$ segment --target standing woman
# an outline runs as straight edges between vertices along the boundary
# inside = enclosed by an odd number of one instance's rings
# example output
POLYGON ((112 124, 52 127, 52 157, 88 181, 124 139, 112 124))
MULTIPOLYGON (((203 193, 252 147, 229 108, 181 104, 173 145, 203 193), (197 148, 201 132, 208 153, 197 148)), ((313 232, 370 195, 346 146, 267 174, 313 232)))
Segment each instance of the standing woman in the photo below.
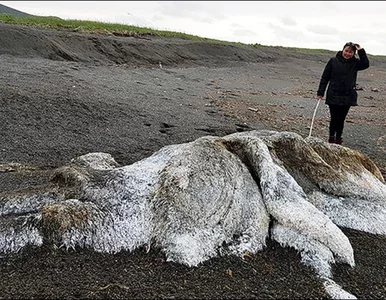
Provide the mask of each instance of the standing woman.
POLYGON ((331 58, 326 65, 322 75, 317 93, 318 100, 322 100, 328 83, 328 86, 326 97, 326 103, 329 107, 330 114, 329 137, 328 143, 342 144, 343 141, 342 136, 345 119, 351 106, 357 106, 357 101, 356 80, 358 71, 366 69, 369 67, 369 61, 365 51, 359 44, 349 42, 344 45, 343 50, 339 51, 336 56, 331 58), (359 59, 355 57, 356 50, 358 53, 359 59))

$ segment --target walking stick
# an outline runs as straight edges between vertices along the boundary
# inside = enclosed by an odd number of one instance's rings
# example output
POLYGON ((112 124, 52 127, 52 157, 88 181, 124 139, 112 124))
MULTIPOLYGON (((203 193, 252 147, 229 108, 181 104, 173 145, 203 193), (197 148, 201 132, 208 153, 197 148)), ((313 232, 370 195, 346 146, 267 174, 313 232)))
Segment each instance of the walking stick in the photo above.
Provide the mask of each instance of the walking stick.
POLYGON ((317 102, 316 106, 314 110, 313 116, 311 122, 310 130, 309 132, 309 136, 307 137, 311 137, 312 130, 315 117, 319 104, 321 100, 320 97, 317 102))

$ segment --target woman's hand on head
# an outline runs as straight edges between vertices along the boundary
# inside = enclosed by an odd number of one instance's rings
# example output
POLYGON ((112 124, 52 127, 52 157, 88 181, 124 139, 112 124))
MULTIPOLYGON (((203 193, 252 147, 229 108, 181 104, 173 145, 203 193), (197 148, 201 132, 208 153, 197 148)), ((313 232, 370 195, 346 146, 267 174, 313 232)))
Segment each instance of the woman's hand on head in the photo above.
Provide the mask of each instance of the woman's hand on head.
POLYGON ((361 46, 359 44, 355 44, 356 49, 359 50, 361 49, 361 46))

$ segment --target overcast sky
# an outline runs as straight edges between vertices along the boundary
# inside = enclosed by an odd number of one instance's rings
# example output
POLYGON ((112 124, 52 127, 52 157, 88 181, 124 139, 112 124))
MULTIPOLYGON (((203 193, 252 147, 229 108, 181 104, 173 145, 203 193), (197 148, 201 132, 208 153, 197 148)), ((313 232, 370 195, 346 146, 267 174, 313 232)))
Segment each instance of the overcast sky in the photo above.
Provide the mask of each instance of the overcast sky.
POLYGON ((379 55, 386 55, 386 2, 382 1, 0 1, 0 4, 31 14, 45 16, 56 16, 66 19, 94 20, 99 21, 126 24, 162 30, 176 31, 215 39, 253 44, 274 45, 307 48, 327 49, 336 51, 341 50, 345 42, 350 41, 358 43, 370 54, 379 55))

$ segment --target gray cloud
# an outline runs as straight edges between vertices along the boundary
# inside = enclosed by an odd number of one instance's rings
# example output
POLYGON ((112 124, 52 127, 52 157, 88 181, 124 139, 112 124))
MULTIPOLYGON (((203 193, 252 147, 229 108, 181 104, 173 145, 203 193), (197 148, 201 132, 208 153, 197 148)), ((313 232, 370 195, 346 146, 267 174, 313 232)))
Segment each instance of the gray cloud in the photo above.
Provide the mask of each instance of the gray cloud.
POLYGON ((152 19, 154 21, 158 21, 156 22, 161 21, 165 20, 165 17, 163 15, 159 15, 157 14, 153 16, 152 19))
POLYGON ((337 33, 338 32, 336 28, 330 27, 326 25, 322 24, 324 25, 310 25, 306 27, 308 31, 312 32, 313 33, 324 35, 332 35, 337 33))
POLYGON ((233 28, 244 28, 246 27, 237 23, 232 23, 229 25, 233 28))
POLYGON ((268 27, 269 28, 273 31, 274 37, 278 42, 279 43, 288 42, 288 41, 292 42, 305 40, 305 37, 303 32, 299 30, 293 29, 289 29, 285 27, 279 26, 269 22, 268 27))
POLYGON ((240 28, 241 29, 237 29, 233 30, 233 35, 239 37, 241 36, 246 37, 256 37, 257 35, 257 33, 253 31, 248 29, 244 29, 240 28))
POLYGON ((225 19, 225 16, 222 14, 220 9, 214 9, 207 6, 211 3, 203 3, 199 1, 158 1, 156 10, 157 14, 160 14, 172 17, 187 18, 197 20, 220 20, 225 19))
POLYGON ((145 19, 144 18, 129 14, 125 15, 123 15, 115 16, 113 20, 113 21, 117 23, 121 23, 135 26, 142 27, 149 27, 151 26, 151 22, 149 22, 145 19))
POLYGON ((212 18, 206 17, 204 17, 199 20, 204 23, 211 24, 215 23, 215 22, 212 18))
POLYGON ((280 19, 283 24, 289 26, 296 26, 297 24, 297 22, 292 18, 285 16, 287 17, 281 17, 280 19))

